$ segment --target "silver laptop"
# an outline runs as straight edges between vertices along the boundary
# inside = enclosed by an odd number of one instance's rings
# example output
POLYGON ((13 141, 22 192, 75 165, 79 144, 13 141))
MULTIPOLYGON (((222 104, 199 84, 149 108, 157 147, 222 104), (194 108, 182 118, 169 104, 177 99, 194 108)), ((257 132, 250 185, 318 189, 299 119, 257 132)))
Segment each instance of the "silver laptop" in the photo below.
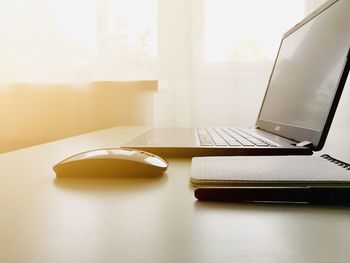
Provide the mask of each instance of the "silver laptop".
POLYGON ((283 35, 279 49, 255 126, 251 128, 244 128, 224 127, 183 129, 179 128, 154 128, 137 138, 127 143, 123 147, 140 149, 161 155, 199 156, 212 155, 285 155, 310 154, 321 149, 324 144, 349 72, 350 64, 349 58, 350 54, 350 0, 329 0, 283 35))

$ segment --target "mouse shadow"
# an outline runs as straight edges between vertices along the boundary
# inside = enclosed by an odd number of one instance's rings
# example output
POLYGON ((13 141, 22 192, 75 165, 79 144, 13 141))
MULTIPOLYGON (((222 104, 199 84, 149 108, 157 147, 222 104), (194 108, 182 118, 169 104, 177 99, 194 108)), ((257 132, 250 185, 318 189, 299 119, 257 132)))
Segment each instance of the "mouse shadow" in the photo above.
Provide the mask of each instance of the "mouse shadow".
POLYGON ((86 192, 112 192, 116 191, 121 192, 139 191, 147 189, 157 188, 165 184, 168 179, 167 174, 165 173, 162 175, 157 177, 147 178, 123 178, 101 177, 79 177, 74 178, 70 177, 56 177, 54 181, 55 186, 66 190, 86 192))

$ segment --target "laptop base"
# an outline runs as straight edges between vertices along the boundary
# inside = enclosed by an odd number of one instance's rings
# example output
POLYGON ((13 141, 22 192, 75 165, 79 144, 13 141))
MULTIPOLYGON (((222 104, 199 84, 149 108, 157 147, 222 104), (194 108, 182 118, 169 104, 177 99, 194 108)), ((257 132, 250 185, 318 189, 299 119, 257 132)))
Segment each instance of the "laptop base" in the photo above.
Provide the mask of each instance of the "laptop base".
POLYGON ((198 138, 196 134, 196 129, 192 128, 153 128, 140 136, 126 143, 122 147, 145 151, 164 157, 186 157, 209 156, 262 155, 312 155, 314 151, 309 147, 303 147, 297 146, 291 141, 272 134, 266 133, 255 128, 247 129, 251 132, 256 133, 278 144, 278 147, 262 147, 254 146, 250 147, 240 146, 212 146, 208 147, 200 145, 198 138))

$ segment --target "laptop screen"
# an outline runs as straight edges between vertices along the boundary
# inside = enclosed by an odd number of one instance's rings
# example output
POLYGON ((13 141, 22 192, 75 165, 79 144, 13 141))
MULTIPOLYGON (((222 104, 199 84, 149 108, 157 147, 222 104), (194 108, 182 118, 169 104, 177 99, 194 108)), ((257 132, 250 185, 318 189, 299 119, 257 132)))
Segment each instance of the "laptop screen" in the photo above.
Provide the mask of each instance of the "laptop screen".
POLYGON ((321 142, 322 136, 326 136, 344 85, 349 67, 347 60, 350 44, 350 1, 346 0, 333 1, 329 1, 285 34, 281 42, 279 52, 269 82, 267 91, 258 118, 257 125, 261 128, 296 141, 311 141, 316 149, 321 142))

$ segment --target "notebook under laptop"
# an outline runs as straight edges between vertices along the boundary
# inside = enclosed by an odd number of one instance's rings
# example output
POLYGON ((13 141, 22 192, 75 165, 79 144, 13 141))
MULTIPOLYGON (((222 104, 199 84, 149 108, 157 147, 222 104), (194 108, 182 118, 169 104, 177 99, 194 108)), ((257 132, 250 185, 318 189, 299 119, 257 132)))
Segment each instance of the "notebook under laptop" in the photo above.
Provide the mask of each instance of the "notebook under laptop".
POLYGON ((137 138, 127 143, 123 147, 140 149, 162 155, 170 154, 191 156, 220 155, 273 155, 310 154, 321 149, 324 144, 349 72, 350 64, 349 58, 350 54, 350 0, 329 0, 283 35, 279 49, 255 126, 254 128, 241 129, 228 127, 191 129, 171 128, 154 128, 137 138), (238 139, 233 137, 237 135, 238 139))

